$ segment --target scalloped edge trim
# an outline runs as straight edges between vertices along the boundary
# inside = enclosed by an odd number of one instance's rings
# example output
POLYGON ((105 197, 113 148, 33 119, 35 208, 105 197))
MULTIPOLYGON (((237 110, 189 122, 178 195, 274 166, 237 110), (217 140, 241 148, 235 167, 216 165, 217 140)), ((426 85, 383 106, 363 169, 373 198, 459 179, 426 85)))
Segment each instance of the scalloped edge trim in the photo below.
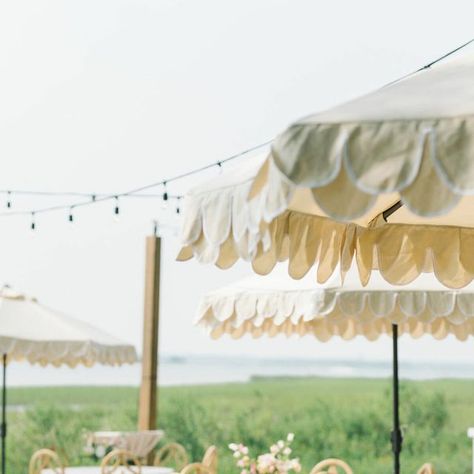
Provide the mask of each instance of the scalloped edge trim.
MULTIPOLYGON (((474 309, 467 314, 458 300, 458 295, 453 292, 424 292, 420 291, 406 292, 417 297, 423 297, 423 308, 419 311, 408 312, 400 302, 403 292, 383 292, 391 298, 393 305, 383 314, 376 314, 372 306, 371 298, 376 292, 357 291, 345 292, 337 290, 316 292, 308 290, 306 291, 265 293, 246 295, 244 303, 240 299, 241 295, 227 295, 211 294, 201 300, 195 324, 203 328, 215 339, 227 334, 236 339, 248 334, 254 337, 268 336, 272 337, 282 334, 287 336, 312 334, 321 341, 326 341, 335 336, 348 340, 358 336, 363 336, 370 340, 374 340, 384 334, 391 335, 391 324, 398 324, 400 336, 406 333, 417 339, 427 333, 438 339, 442 339, 451 334, 463 341, 474 334, 474 309), (300 302, 305 293, 311 296, 328 296, 328 300, 322 307, 311 310, 303 307, 311 301, 300 302), (435 313, 433 309, 435 295, 451 297, 450 308, 441 308, 435 313), (352 308, 347 306, 339 297, 344 294, 350 297, 356 296, 358 301, 352 302, 352 308), (359 306, 355 315, 352 311, 355 305, 359 306)), ((313 298, 320 302, 320 298, 313 298)))
POLYGON ((37 364, 42 366, 51 365, 58 367, 62 365, 66 365, 73 368, 80 364, 89 367, 98 364, 112 366, 117 366, 127 364, 133 364, 138 362, 138 357, 134 348, 129 346, 112 346, 108 347, 92 342, 84 342, 66 341, 62 342, 56 341, 42 342, 27 340, 21 340, 14 338, 0 336, 0 353, 7 354, 7 361, 27 361, 32 364, 37 364))
MULTIPOLYGON (((273 166, 269 167, 268 172, 259 177, 258 191, 252 187, 252 196, 257 196, 266 186, 277 187, 283 177, 297 187, 303 187, 316 190, 321 189, 334 183, 344 169, 352 185, 361 192, 371 196, 390 193, 398 193, 403 201, 403 191, 410 186, 417 186, 417 180, 422 163, 428 160, 440 182, 453 194, 460 197, 474 195, 474 184, 461 186, 448 176, 442 164, 437 144, 441 136, 454 134, 456 129, 461 129, 466 122, 474 121, 474 117, 463 117, 414 121, 410 138, 418 144, 405 157, 403 164, 398 165, 399 176, 392 186, 382 186, 376 183, 369 185, 363 182, 362 177, 357 175, 349 150, 349 145, 353 133, 359 129, 369 130, 376 128, 385 128, 385 140, 389 145, 394 126, 405 122, 395 121, 382 123, 306 124, 297 124, 287 130, 281 137, 276 139, 268 160, 273 166), (326 160, 333 168, 322 181, 305 177, 304 182, 290 176, 286 173, 281 163, 285 163, 285 150, 278 150, 278 142, 283 142, 287 146, 287 142, 291 142, 291 135, 300 129, 312 129, 316 134, 319 127, 332 127, 338 130, 345 142, 342 148, 333 159, 326 160), (404 174, 401 170, 408 165, 410 170, 404 174), (281 175, 279 178, 275 170, 281 175), (417 134, 415 140, 413 133, 417 134)), ((368 209, 355 209, 350 212, 340 212, 341 208, 318 200, 317 204, 332 218, 347 221, 354 220, 364 214, 368 209), (331 213, 331 209, 338 209, 338 214, 331 213)), ((437 208, 427 211, 412 205, 409 209, 415 214, 422 217, 433 217, 448 213, 453 208, 440 203, 437 208)), ((282 212, 281 206, 275 207, 269 202, 264 212, 267 223, 282 212)), ((466 148, 462 153, 474 155, 474 149, 469 141, 463 140, 466 148)), ((340 199, 341 195, 350 195, 350 189, 342 189, 336 199, 340 199)), ((295 165, 298 161, 299 152, 292 152, 296 156, 291 159, 295 165)), ((420 192, 426 194, 426 187, 420 187, 420 192)), ((378 139, 383 145, 384 133, 378 139)), ((303 151, 305 142, 298 144, 303 151)), ((381 166, 381 163, 374 160, 374 165, 381 166)), ((399 141, 403 141, 402 135, 399 141)), ((461 169, 460 173, 465 174, 461 169)))
POLYGON ((223 288, 202 298, 196 322, 202 320, 211 311, 215 319, 221 322, 233 318, 238 325, 245 320, 273 318, 275 324, 279 325, 289 319, 296 322, 303 318, 305 322, 319 320, 324 317, 339 318, 359 317, 365 321, 386 317, 390 317, 394 321, 400 318, 423 316, 423 322, 428 322, 440 317, 445 317, 454 324, 459 324, 470 318, 474 318, 474 293, 470 293, 450 290, 351 290, 337 289, 293 290, 283 291, 279 290, 255 291, 248 289, 238 290, 229 294, 223 288))
POLYGON ((202 234, 198 241, 181 249, 177 259, 183 261, 194 257, 203 263, 212 263, 221 268, 229 268, 240 258, 251 262, 255 272, 264 275, 269 273, 278 262, 289 260, 289 275, 298 280, 315 266, 317 270, 317 281, 322 284, 330 277, 339 263, 343 277, 355 258, 362 284, 368 284, 372 270, 378 270, 387 282, 396 285, 406 285, 425 272, 433 273, 446 288, 457 289, 464 287, 474 279, 474 253, 462 248, 474 241, 474 229, 440 226, 397 224, 366 228, 357 225, 333 221, 328 218, 304 214, 293 211, 286 211, 265 227, 271 242, 266 250, 256 235, 250 247, 247 241, 235 242, 229 234, 223 244, 215 246, 206 241, 202 234))
MULTIPOLYGON (((287 337, 312 335, 321 342, 326 342, 335 337, 339 337, 345 340, 351 340, 358 336, 362 336, 371 341, 375 341, 383 335, 391 336, 393 321, 389 318, 380 318, 374 321, 364 322, 351 318, 336 322, 331 322, 326 319, 309 323, 302 322, 295 324, 288 320, 280 325, 275 325, 269 317, 261 324, 255 326, 251 320, 244 321, 240 326, 235 327, 233 323, 227 320, 219 323, 206 321, 202 321, 198 324, 215 340, 227 334, 235 339, 248 335, 255 339, 263 336, 274 337, 283 335, 287 337)), ((474 336, 474 321, 470 320, 462 325, 456 325, 450 322, 445 318, 438 318, 430 323, 424 323, 414 318, 409 318, 405 321, 398 322, 399 336, 407 334, 416 339, 428 334, 436 339, 441 340, 452 334, 458 341, 466 341, 470 336, 474 336)))

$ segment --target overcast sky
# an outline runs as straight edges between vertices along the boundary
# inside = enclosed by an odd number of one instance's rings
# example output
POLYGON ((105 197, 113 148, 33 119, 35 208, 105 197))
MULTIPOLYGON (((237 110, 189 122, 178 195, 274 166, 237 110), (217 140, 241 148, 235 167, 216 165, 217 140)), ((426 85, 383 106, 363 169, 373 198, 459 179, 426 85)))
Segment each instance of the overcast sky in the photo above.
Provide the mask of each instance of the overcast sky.
MULTIPOLYGON (((273 137, 293 120, 373 89, 414 70, 473 37, 474 4, 472 0, 443 2, 402 0, 396 2, 288 0, 94 0, 70 1, 6 0, 0 6, 0 188, 85 191, 114 193, 159 180, 221 159, 273 137)), ((0 280, 36 297, 42 302, 102 328, 140 347, 143 300, 144 240, 155 217, 168 224, 163 231, 164 249, 162 275, 161 350, 167 353, 197 353, 340 357, 389 358, 390 350, 386 339, 373 344, 366 341, 318 343, 310 338, 302 340, 212 341, 191 325, 201 293, 250 274, 250 267, 241 263, 228 272, 192 263, 175 263, 179 243, 171 227, 178 224, 172 210, 163 210, 159 201, 122 201, 120 221, 114 223, 112 202, 77 211, 75 224, 68 224, 66 211, 37 217, 37 231, 31 233, 29 217, 0 217, 0 280)), ((404 357, 469 358, 474 355, 474 344, 402 338, 401 349, 404 357)), ((54 202, 45 198, 13 199, 13 209, 40 207, 54 202)), ((168 192, 180 193, 201 180, 204 175, 169 186, 168 192)))

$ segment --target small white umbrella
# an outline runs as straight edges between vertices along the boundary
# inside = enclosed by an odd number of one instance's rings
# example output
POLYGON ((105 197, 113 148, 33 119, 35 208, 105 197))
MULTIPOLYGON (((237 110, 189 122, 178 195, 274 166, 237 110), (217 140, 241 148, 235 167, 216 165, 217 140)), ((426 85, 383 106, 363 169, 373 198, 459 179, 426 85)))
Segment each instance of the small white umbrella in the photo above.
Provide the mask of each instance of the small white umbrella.
POLYGON ((463 341, 474 334, 474 285, 456 291, 444 288, 431 273, 422 275, 407 288, 391 286, 375 271, 368 286, 363 288, 354 268, 350 270, 343 287, 338 273, 323 285, 317 285, 312 277, 307 276, 300 280, 291 279, 286 273, 286 269, 280 265, 272 274, 264 277, 256 275, 208 293, 202 297, 197 314, 197 324, 205 328, 214 339, 226 334, 236 338, 249 334, 253 337, 284 335, 312 335, 324 342, 335 336, 348 340, 360 334, 373 341, 383 334, 393 335, 393 425, 392 441, 394 456, 395 470, 399 470, 399 459, 402 442, 399 420, 398 375, 398 335, 406 333, 416 338, 428 333, 439 340, 451 334, 463 341))
POLYGON ((7 287, 0 289, 0 352, 3 356, 3 385, 1 434, 2 438, 2 473, 5 474, 6 410, 6 366, 9 361, 25 361, 43 366, 50 364, 55 366, 66 365, 73 367, 79 364, 89 367, 97 363, 116 366, 128 363, 132 364, 138 360, 135 348, 131 345, 120 341, 98 329, 90 325, 67 316, 62 313, 43 306, 35 299, 16 292, 7 287))

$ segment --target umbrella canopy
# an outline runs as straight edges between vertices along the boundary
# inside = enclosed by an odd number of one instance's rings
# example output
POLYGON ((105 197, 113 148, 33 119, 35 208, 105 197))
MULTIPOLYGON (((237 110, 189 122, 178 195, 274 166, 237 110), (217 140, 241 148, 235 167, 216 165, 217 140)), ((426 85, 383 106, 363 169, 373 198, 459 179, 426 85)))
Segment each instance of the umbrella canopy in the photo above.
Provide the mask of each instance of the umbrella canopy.
POLYGON ((445 289, 432 275, 423 275, 412 284, 410 290, 395 288, 374 273, 369 286, 363 288, 354 270, 350 271, 343 288, 338 274, 323 285, 316 285, 311 277, 292 281, 281 266, 271 275, 264 277, 256 275, 207 294, 202 298, 197 315, 197 323, 203 326, 215 339, 227 333, 236 339, 250 333, 254 338, 264 335, 274 336, 279 334, 315 335, 319 340, 326 341, 335 335, 349 340, 359 334, 373 340, 384 334, 391 334, 393 338, 393 416, 392 447, 394 455, 394 474, 400 473, 400 455, 403 438, 400 428, 399 410, 398 355, 398 336, 405 332, 417 338, 427 333, 439 339, 451 334, 463 340, 474 333, 474 286, 458 291, 445 289))
POLYGON ((215 339, 227 333, 236 339, 248 334, 254 337, 283 335, 292 336, 312 335, 324 342, 335 336, 348 340, 360 335, 372 341, 384 334, 392 335, 393 325, 398 325, 398 335, 408 334, 416 338, 428 333, 439 340, 451 334, 460 340, 465 340, 470 336, 474 336, 474 285, 458 290, 445 289, 430 273, 422 275, 406 289, 402 287, 393 287, 375 272, 368 286, 363 288, 354 269, 349 272, 342 287, 339 275, 333 275, 325 284, 317 285, 309 274, 301 280, 290 279, 286 273, 286 269, 279 265, 272 274, 264 277, 255 275, 206 294, 201 299, 198 309, 196 321, 215 339))
POLYGON ((71 318, 58 311, 47 308, 34 299, 14 291, 5 286, 0 292, 0 354, 6 354, 8 362, 13 360, 20 361, 25 360, 34 364, 59 366, 63 364, 73 367, 79 364, 90 366, 96 363, 108 365, 118 365, 137 362, 137 355, 134 347, 119 340, 88 324, 71 318))
POLYGON ((0 351, 3 363, 2 405, 0 432, 1 442, 1 470, 2 474, 6 472, 6 437, 7 433, 6 414, 6 364, 11 361, 26 361, 44 366, 50 364, 55 366, 66 365, 73 367, 79 364, 91 366, 97 363, 108 365, 121 365, 127 363, 133 363, 138 360, 135 348, 131 345, 122 342, 94 327, 39 304, 37 300, 14 291, 8 287, 3 287, 0 291, 0 351))
POLYGON ((195 255, 202 260, 213 261, 223 267, 231 266, 238 258, 251 259, 256 273, 267 274, 279 260, 289 260, 289 274, 300 279, 313 265, 318 264, 317 278, 321 282, 326 281, 338 265, 343 275, 349 269, 355 256, 362 284, 367 284, 373 269, 378 269, 386 280, 394 284, 407 284, 423 272, 433 272, 446 287, 461 288, 474 279, 474 254, 471 250, 474 238, 474 42, 455 53, 407 77, 360 98, 295 123, 275 140, 246 197, 250 203, 226 202, 217 207, 219 224, 202 220, 202 227, 189 224, 185 229, 182 260, 195 255), (252 209, 252 213, 239 210, 240 205, 252 209))

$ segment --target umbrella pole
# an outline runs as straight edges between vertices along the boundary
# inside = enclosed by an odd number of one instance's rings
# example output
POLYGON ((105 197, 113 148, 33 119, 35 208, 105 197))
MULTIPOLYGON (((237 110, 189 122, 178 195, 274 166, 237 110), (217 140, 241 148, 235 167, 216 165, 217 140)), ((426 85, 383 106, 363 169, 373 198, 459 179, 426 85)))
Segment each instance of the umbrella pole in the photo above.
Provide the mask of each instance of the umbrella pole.
POLYGON ((398 363, 398 327, 396 324, 392 324, 393 350, 393 430, 391 435, 392 449, 394 456, 394 474, 400 474, 400 454, 402 447, 403 437, 400 429, 399 408, 399 386, 398 363))
POLYGON ((7 359, 7 355, 3 353, 3 374, 2 397, 2 417, 0 429, 1 433, 1 473, 5 474, 6 470, 6 436, 7 432, 6 417, 6 381, 7 359))

